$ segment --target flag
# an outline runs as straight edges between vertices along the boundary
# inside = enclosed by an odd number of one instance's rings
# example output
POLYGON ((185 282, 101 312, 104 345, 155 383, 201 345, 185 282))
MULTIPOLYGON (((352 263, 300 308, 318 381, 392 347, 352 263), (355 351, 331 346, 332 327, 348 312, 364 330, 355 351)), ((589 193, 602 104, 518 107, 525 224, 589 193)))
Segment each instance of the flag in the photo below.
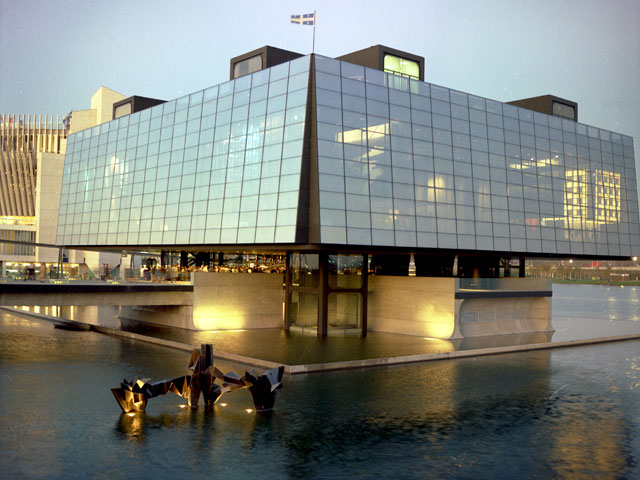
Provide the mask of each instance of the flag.
POLYGON ((291 15, 291 23, 293 23, 303 25, 314 25, 315 27, 315 13, 309 13, 311 14, 295 15, 291 15))

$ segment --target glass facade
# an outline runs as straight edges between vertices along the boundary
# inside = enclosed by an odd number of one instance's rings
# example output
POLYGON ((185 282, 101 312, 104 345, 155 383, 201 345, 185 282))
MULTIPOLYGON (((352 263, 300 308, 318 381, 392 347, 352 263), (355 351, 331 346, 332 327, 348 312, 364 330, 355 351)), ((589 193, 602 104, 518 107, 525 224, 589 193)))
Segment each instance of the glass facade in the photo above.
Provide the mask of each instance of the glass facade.
POLYGON ((631 137, 404 77, 315 55, 315 118, 307 118, 310 56, 299 58, 69 136, 61 198, 57 244, 71 246, 154 246, 260 244, 295 244, 297 221, 310 222, 299 214, 303 145, 306 122, 310 122, 317 141, 317 178, 311 173, 310 193, 317 192, 320 244, 416 248, 627 257, 640 254, 640 234, 634 151, 631 137))
POLYGON ((514 252, 627 256, 640 250, 635 164, 632 138, 575 122, 329 58, 315 57, 321 243, 514 252))
POLYGON ((261 243, 292 243, 295 238, 303 140, 307 102, 310 57, 303 57, 178 99, 71 135, 68 142, 61 198, 57 243, 67 245, 163 245, 261 243))

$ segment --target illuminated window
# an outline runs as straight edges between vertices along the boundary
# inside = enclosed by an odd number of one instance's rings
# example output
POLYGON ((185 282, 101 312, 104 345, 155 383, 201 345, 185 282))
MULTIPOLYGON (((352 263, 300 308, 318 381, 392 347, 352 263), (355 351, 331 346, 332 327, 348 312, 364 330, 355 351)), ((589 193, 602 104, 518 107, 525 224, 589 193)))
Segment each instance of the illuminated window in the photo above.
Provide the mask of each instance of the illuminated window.
POLYGON ((392 55, 386 54, 384 57, 384 71, 393 74, 419 79, 419 66, 418 62, 392 55))
POLYGON ((568 226, 571 228, 583 228, 582 224, 587 220, 588 212, 588 172, 584 170, 567 170, 565 173, 565 201, 564 212, 568 226))
POLYGON ((25 216, 0 216, 0 224, 9 225, 35 225, 35 217, 25 216))
POLYGON ((263 66, 262 61, 262 55, 257 55, 244 60, 243 60, 234 64, 234 79, 257 71, 261 70, 263 66))
POLYGON ((595 175, 596 192, 595 193, 595 215, 597 223, 618 223, 620 220, 620 174, 602 170, 596 170, 595 175))

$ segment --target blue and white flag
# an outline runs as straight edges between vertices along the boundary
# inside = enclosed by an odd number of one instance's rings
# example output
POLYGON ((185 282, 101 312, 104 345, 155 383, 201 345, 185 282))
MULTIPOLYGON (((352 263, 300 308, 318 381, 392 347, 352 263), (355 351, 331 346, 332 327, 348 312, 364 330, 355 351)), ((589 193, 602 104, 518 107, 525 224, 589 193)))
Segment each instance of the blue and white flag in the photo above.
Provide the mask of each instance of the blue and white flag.
POLYGON ((311 13, 309 14, 295 15, 291 15, 291 23, 293 23, 303 25, 314 25, 315 27, 315 13, 311 13))

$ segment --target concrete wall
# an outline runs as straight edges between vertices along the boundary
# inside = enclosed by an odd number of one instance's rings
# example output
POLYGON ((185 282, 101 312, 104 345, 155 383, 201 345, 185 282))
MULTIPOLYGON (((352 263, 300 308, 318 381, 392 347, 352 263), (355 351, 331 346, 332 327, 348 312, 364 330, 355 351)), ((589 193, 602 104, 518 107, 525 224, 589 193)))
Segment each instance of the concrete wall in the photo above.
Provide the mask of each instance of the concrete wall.
POLYGON ((416 277, 371 276, 369 280, 368 325, 368 330, 379 331, 446 339, 459 337, 455 323, 455 296, 456 278, 416 277))
MULTIPOLYGON (((454 278, 373 276, 369 278, 368 330, 446 339, 552 331, 550 297, 489 298, 455 299, 455 293, 461 280, 454 278)), ((488 298, 498 290, 508 291, 521 290, 526 291, 551 290, 551 284, 547 279, 497 279, 487 293, 488 298)))
POLYGON ((193 272, 192 279, 194 290, 192 296, 192 305, 123 306, 120 315, 123 325, 130 323, 169 326, 193 330, 226 330, 268 328, 283 328, 283 301, 282 274, 250 274, 223 272, 193 272))
POLYGON ((279 274, 254 273, 246 274, 223 272, 194 272, 192 278, 194 287, 193 298, 193 328, 200 330, 223 329, 242 329, 283 327, 283 276, 279 274))
POLYGON ((113 104, 127 97, 106 87, 101 86, 91 98, 91 109, 96 110, 96 124, 101 124, 113 119, 113 104))
MULTIPOLYGON (((26 246, 12 245, 4 242, 0 247, 0 260, 3 270, 6 266, 5 262, 32 262, 36 261, 36 255, 31 255, 12 253, 7 252, 28 251, 26 246)), ((30 234, 32 232, 36 232, 36 236, 37 238, 36 225, 0 225, 0 238, 17 239, 15 240, 31 241, 32 238, 30 234)), ((4 276, 4 269, 2 272, 2 276, 4 276)))
MULTIPOLYGON (((64 154, 38 153, 37 158, 36 201, 36 242, 40 243, 55 244, 58 219, 58 214, 64 165, 64 154)), ((38 262, 57 262, 59 249, 54 248, 36 247, 36 257, 38 262)))
POLYGON ((72 284, 52 288, 47 284, 43 285, 23 284, 26 286, 18 285, 9 285, 0 289, 0 305, 9 306, 19 305, 30 306, 55 305, 60 306, 76 306, 133 305, 147 305, 164 306, 168 305, 191 306, 193 302, 193 293, 186 291, 133 291, 123 292, 103 290, 91 291, 82 291, 81 285, 74 289, 72 284), (16 286, 23 289, 23 291, 16 291, 16 286))
POLYGON ((460 333, 465 337, 536 332, 546 332, 553 331, 551 320, 551 299, 547 297, 497 298, 459 300, 459 310, 458 314, 460 326, 460 333))
POLYGON ((193 307, 190 305, 164 305, 162 306, 122 306, 119 315, 123 327, 125 328, 130 325, 138 326, 141 325, 155 325, 175 327, 191 330, 196 330, 193 323, 193 307))
POLYGON ((74 110, 72 113, 72 118, 70 127, 69 134, 95 126, 97 124, 96 117, 96 109, 88 109, 86 110, 74 110))

